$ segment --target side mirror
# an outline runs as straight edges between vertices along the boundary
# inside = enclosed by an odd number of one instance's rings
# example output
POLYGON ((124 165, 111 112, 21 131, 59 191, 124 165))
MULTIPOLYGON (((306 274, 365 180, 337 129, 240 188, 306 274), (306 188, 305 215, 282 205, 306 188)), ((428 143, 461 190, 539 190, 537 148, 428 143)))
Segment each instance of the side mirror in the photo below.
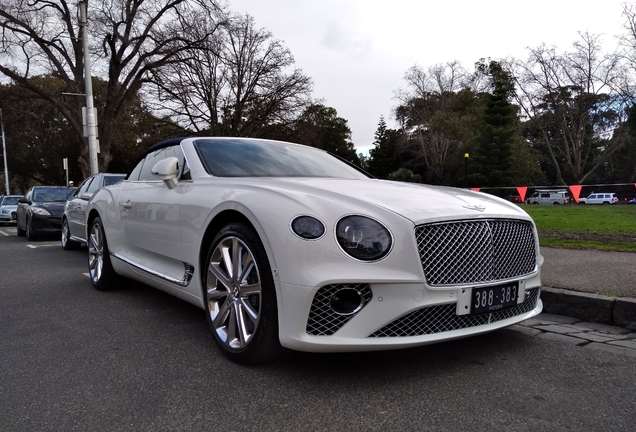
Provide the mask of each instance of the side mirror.
POLYGON ((31 201, 23 197, 18 200, 18 203, 23 204, 29 204, 30 206, 31 202, 31 201))
POLYGON ((170 157, 162 160, 156 163, 153 167, 151 171, 153 175, 161 180, 166 184, 169 189, 173 189, 178 183, 177 177, 179 173, 179 162, 178 158, 174 157, 170 157))
POLYGON ((89 201, 92 196, 92 194, 85 193, 81 195, 78 197, 82 200, 89 201))

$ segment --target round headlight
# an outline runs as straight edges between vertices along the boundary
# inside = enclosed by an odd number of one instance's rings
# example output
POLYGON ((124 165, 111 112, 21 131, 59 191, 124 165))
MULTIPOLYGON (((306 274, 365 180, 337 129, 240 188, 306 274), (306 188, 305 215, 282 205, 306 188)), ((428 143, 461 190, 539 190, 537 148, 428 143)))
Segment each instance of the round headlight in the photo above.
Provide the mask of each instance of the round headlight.
POLYGON ((325 232, 325 227, 322 222, 315 218, 310 216, 298 216, 292 221, 291 226, 292 231, 298 236, 304 239, 313 240, 317 239, 323 236, 325 232))
POLYGON ((390 232, 380 223, 367 217, 361 216, 347 216, 340 219, 336 226, 336 238, 341 248, 348 254, 356 259, 364 261, 375 261, 381 259, 390 252, 392 244, 392 240, 390 232))

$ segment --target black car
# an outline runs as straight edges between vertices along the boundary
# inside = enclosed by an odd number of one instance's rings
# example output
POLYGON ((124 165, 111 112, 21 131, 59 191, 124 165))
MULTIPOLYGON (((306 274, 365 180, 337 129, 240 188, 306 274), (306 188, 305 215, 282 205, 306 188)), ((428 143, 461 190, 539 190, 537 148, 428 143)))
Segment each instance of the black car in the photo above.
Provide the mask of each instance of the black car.
POLYGON ((35 186, 27 191, 25 196, 18 201, 17 216, 17 232, 18 236, 27 236, 28 240, 33 240, 39 235, 58 233, 61 232, 61 222, 67 198, 74 190, 64 186, 35 186))

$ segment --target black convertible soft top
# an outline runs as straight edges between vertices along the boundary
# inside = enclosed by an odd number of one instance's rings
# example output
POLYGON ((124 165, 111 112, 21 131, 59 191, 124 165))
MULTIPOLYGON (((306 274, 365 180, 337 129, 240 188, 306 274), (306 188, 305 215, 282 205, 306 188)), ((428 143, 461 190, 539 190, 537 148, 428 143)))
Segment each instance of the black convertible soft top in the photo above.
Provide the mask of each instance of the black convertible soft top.
POLYGON ((127 180, 132 171, 138 164, 146 155, 162 148, 169 147, 174 145, 181 144, 179 143, 187 137, 180 137, 178 138, 172 138, 165 140, 159 142, 153 145, 141 154, 129 170, 126 176, 127 180))

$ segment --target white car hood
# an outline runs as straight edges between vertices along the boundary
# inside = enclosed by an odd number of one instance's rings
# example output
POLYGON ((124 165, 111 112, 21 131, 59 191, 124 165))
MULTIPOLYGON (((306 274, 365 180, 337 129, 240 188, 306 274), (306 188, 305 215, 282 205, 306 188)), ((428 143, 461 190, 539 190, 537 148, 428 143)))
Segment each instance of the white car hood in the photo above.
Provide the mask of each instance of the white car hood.
POLYGON ((298 187, 306 186, 309 193, 311 189, 318 189, 379 206, 406 217, 415 223, 432 222, 439 220, 493 217, 491 216, 519 218, 530 220, 529 216, 518 206, 502 199, 485 193, 455 188, 369 179, 286 178, 276 180, 295 183, 298 187))

